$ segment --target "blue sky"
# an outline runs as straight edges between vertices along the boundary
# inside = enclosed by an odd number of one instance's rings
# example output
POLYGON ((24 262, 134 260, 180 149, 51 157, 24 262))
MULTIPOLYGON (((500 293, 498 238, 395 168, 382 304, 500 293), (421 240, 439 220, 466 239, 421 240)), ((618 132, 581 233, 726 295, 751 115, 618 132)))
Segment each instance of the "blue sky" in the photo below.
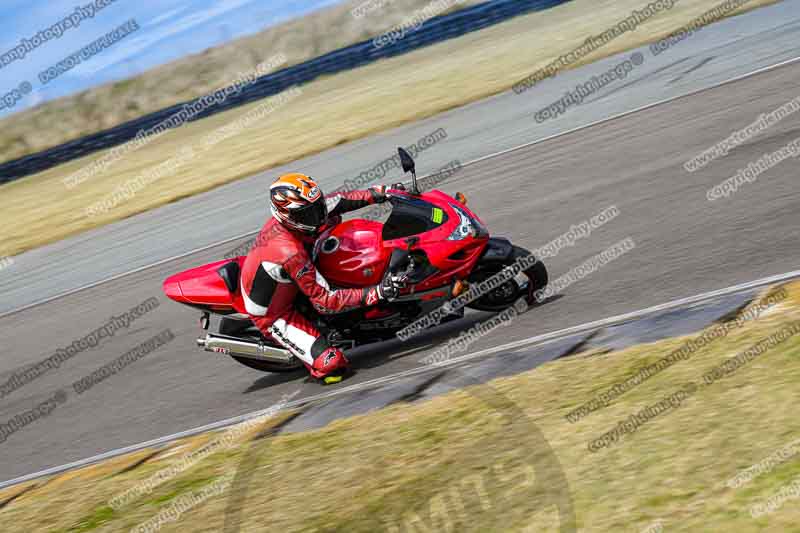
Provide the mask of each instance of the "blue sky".
MULTIPOLYGON (((129 77, 160 64, 194 53, 244 35, 251 34, 275 24, 339 2, 335 0, 118 0, 82 22, 79 27, 67 29, 60 38, 48 40, 23 58, 0 68, 0 97, 27 80, 34 89, 12 108, 0 110, 0 117, 23 110, 43 101, 70 94, 110 81, 129 77), (37 74, 133 18, 141 29, 43 86, 37 74)), ((0 55, 18 45, 23 37, 28 39, 94 0, 3 0, 0 18, 0 55)))

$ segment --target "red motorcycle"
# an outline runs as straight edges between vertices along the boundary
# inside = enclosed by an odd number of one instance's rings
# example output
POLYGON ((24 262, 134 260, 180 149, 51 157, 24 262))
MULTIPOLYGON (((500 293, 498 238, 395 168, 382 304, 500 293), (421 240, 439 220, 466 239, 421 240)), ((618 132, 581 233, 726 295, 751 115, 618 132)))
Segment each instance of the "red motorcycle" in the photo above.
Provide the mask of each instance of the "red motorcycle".
MULTIPOLYGON (((418 190, 414 159, 400 147, 399 152, 402 169, 412 175, 411 191, 390 190, 391 213, 385 223, 361 219, 348 220, 326 230, 317 239, 312 256, 317 268, 332 287, 350 288, 377 285, 387 273, 406 273, 409 285, 396 300, 335 315, 320 315, 300 292, 295 305, 327 336, 330 343, 345 349, 392 338, 401 329, 467 290, 469 285, 483 281, 530 253, 502 238, 492 237, 479 217, 468 208, 466 199, 461 192, 452 197, 438 190, 422 193, 418 190)), ((265 338, 249 320, 240 291, 239 272, 245 257, 241 256, 181 272, 166 279, 162 288, 169 298, 202 311, 201 326, 206 335, 196 341, 204 350, 227 355, 250 368, 272 372, 292 371, 303 366, 298 359, 271 339, 265 338), (222 316, 217 333, 208 332, 211 313, 222 316)), ((532 267, 469 303, 470 308, 496 312, 507 308, 523 296, 533 304, 535 291, 544 288, 548 281, 547 270, 540 260, 532 267)), ((447 316, 442 322, 462 317, 462 308, 447 316)))

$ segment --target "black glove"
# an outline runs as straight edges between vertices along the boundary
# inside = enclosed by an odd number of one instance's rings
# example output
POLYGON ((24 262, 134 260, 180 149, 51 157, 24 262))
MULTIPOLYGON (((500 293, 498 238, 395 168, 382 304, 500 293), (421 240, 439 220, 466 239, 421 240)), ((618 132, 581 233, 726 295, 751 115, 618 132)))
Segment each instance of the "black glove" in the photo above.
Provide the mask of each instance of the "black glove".
POLYGON ((400 291, 407 286, 407 275, 403 274, 394 274, 388 273, 377 287, 379 299, 391 302, 399 296, 400 291))
POLYGON ((392 189, 403 191, 406 191, 406 188, 403 183, 396 183, 389 186, 385 185, 381 185, 370 187, 370 191, 375 199, 375 203, 382 203, 388 200, 389 196, 388 191, 392 189))
POLYGON ((387 192, 389 188, 385 185, 379 185, 377 186, 373 186, 368 189, 372 195, 375 203, 382 203, 387 201, 388 197, 387 192))
POLYGON ((328 217, 324 225, 320 228, 319 233, 320 233, 329 228, 338 225, 342 223, 342 215, 334 215, 328 217))

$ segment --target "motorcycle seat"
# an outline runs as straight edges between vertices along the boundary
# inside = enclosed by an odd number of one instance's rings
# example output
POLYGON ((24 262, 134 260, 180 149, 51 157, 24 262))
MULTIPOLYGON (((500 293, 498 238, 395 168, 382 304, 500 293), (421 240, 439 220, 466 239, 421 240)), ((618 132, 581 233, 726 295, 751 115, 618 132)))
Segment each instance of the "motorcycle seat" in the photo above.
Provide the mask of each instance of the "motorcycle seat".
POLYGON ((240 276, 240 268, 239 263, 235 261, 231 261, 220 267, 217 271, 220 276, 224 281, 227 288, 231 294, 234 294, 238 288, 240 276))

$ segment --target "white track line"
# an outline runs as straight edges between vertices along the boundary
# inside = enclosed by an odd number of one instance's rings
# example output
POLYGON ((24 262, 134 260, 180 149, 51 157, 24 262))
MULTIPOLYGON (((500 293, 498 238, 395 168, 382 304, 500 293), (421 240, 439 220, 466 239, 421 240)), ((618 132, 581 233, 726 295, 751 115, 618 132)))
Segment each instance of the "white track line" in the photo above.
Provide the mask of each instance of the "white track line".
MULTIPOLYGON (((551 140, 608 122, 686 97, 691 96, 773 70, 800 61, 800 57, 798 57, 755 70, 748 73, 725 80, 717 84, 680 95, 674 96, 602 119, 536 140, 480 157, 463 164, 462 168, 551 140)), ((150 268, 225 244, 237 240, 254 235, 259 232, 257 230, 204 246, 200 248, 155 262, 99 281, 46 298, 0 314, 0 319, 12 314, 68 296, 126 276, 134 274, 150 268)), ((430 175, 425 175, 418 180, 426 179, 430 175)))
POLYGON ((538 144, 608 122, 661 105, 683 98, 696 95, 703 92, 711 90, 766 72, 800 61, 800 57, 796 57, 782 62, 755 70, 751 72, 722 81, 714 85, 688 92, 684 94, 670 97, 626 111, 580 126, 511 148, 507 149, 478 158, 462 165, 464 167, 489 159, 500 156, 538 144))
POLYGON ((712 299, 777 283, 800 277, 800 269, 788 273, 772 276, 685 298, 675 300, 640 310, 540 335, 471 353, 434 364, 417 367, 390 375, 343 387, 327 392, 285 403, 281 409, 276 410, 276 406, 215 422, 141 443, 109 451, 92 457, 0 482, 0 489, 42 477, 56 474, 150 447, 160 446, 181 438, 224 428, 270 413, 274 414, 278 412, 321 400, 402 380, 415 375, 433 371, 442 367, 457 366, 474 359, 503 351, 513 350, 524 346, 545 345, 566 337, 612 325, 619 324, 676 308, 688 306, 712 299))

